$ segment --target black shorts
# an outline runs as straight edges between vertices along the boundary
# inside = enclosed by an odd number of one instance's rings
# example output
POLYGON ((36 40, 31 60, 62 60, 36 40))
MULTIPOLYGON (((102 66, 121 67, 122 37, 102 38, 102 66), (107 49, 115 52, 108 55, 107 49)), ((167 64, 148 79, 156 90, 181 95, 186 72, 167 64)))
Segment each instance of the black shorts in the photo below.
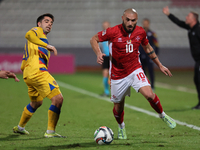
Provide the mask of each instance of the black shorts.
POLYGON ((103 69, 109 69, 110 64, 109 61, 109 56, 105 56, 103 57, 104 59, 102 66, 103 69))

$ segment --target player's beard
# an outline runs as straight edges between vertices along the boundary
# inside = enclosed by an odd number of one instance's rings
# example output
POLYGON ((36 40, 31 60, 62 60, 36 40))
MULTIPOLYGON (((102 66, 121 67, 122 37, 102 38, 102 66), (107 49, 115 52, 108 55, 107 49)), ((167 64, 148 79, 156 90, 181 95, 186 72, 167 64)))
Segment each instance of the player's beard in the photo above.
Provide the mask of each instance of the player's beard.
MULTIPOLYGON (((135 28, 137 23, 134 25, 132 30, 129 30, 127 29, 125 24, 124 23, 123 21, 122 25, 124 29, 127 33, 132 33, 135 28)), ((131 25, 130 27, 132 27, 131 25)), ((128 25, 128 27, 129 27, 129 26, 128 25)))

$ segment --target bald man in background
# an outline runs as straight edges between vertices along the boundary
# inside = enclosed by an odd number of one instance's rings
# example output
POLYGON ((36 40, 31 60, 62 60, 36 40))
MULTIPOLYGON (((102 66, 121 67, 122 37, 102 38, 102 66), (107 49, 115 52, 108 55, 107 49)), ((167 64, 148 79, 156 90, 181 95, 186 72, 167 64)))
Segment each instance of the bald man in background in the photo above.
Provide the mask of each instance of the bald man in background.
POLYGON ((117 25, 106 30, 99 32, 91 38, 90 42, 94 52, 97 56, 97 63, 102 64, 103 62, 103 57, 106 55, 101 52, 98 44, 99 42, 108 41, 112 43, 110 51, 110 60, 111 64, 110 68, 111 86, 111 100, 114 104, 113 113, 115 118, 118 123, 118 139, 127 139, 124 120, 124 110, 125 96, 130 96, 130 88, 133 87, 136 91, 141 93, 149 102, 152 108, 158 113, 160 118, 172 129, 176 127, 176 122, 171 118, 164 112, 161 104, 159 99, 157 95, 152 92, 151 86, 142 68, 141 64, 139 60, 139 46, 142 45, 143 49, 165 75, 172 76, 171 72, 166 67, 162 65, 157 56, 154 50, 149 43, 148 39, 147 39, 145 30, 141 27, 136 25, 138 20, 138 15, 135 9, 130 8, 125 10, 122 17, 122 24, 117 25))

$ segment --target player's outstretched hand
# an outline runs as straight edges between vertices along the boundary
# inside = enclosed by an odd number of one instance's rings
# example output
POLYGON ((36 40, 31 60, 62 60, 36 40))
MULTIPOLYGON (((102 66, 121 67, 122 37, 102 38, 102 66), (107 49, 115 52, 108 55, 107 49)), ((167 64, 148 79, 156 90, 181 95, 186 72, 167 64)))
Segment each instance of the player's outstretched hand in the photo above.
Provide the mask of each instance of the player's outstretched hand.
POLYGON ((163 13, 168 16, 169 16, 170 13, 169 10, 168 6, 167 6, 163 8, 163 13))
POLYGON ((54 52, 54 55, 57 56, 57 50, 54 46, 50 45, 47 45, 46 48, 50 51, 54 52))
POLYGON ((5 71, 4 70, 0 71, 0 78, 6 79, 10 78, 14 78, 16 82, 19 82, 20 81, 15 74, 9 71, 5 71))
POLYGON ((20 81, 14 73, 10 72, 7 74, 7 77, 12 78, 14 78, 16 82, 19 82, 20 81))
POLYGON ((172 77, 172 74, 168 68, 162 65, 160 68, 161 72, 165 73, 163 74, 170 76, 168 77, 172 77))
POLYGON ((7 73, 8 75, 9 71, 7 71, 1 70, 0 73, 0 78, 7 79, 8 79, 7 73))
POLYGON ((99 53, 97 56, 97 63, 102 64, 104 59, 103 60, 103 56, 107 56, 103 53, 99 53))

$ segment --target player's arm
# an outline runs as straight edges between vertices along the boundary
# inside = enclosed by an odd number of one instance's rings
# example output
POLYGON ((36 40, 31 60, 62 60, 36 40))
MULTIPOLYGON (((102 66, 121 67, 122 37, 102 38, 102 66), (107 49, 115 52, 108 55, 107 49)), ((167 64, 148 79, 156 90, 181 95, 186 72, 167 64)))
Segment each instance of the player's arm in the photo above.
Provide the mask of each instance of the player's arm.
POLYGON ((160 69, 164 74, 170 76, 171 78, 172 75, 168 68, 167 68, 161 64, 161 63, 158 58, 158 57, 155 52, 154 50, 149 43, 145 46, 142 45, 142 46, 144 50, 147 54, 152 60, 153 62, 154 60, 154 62, 160 69))
POLYGON ((184 21, 180 20, 172 14, 170 12, 168 6, 167 6, 163 8, 163 13, 167 16, 168 16, 169 19, 180 27, 187 29, 191 29, 190 28, 184 21))
POLYGON ((25 37, 26 39, 33 43, 42 47, 46 47, 48 44, 39 39, 35 32, 33 30, 29 30, 26 34, 25 37))
POLYGON ((95 35, 90 39, 90 43, 91 45, 93 50, 97 56, 97 63, 102 64, 103 62, 103 56, 104 56, 106 55, 101 52, 98 42, 99 44, 99 38, 97 33, 96 35, 95 35))
POLYGON ((57 56, 57 51, 55 47, 46 43, 39 39, 35 32, 33 30, 29 30, 26 34, 25 37, 26 39, 33 43, 42 47, 44 47, 48 49, 49 51, 53 51, 55 56, 56 54, 57 56))

